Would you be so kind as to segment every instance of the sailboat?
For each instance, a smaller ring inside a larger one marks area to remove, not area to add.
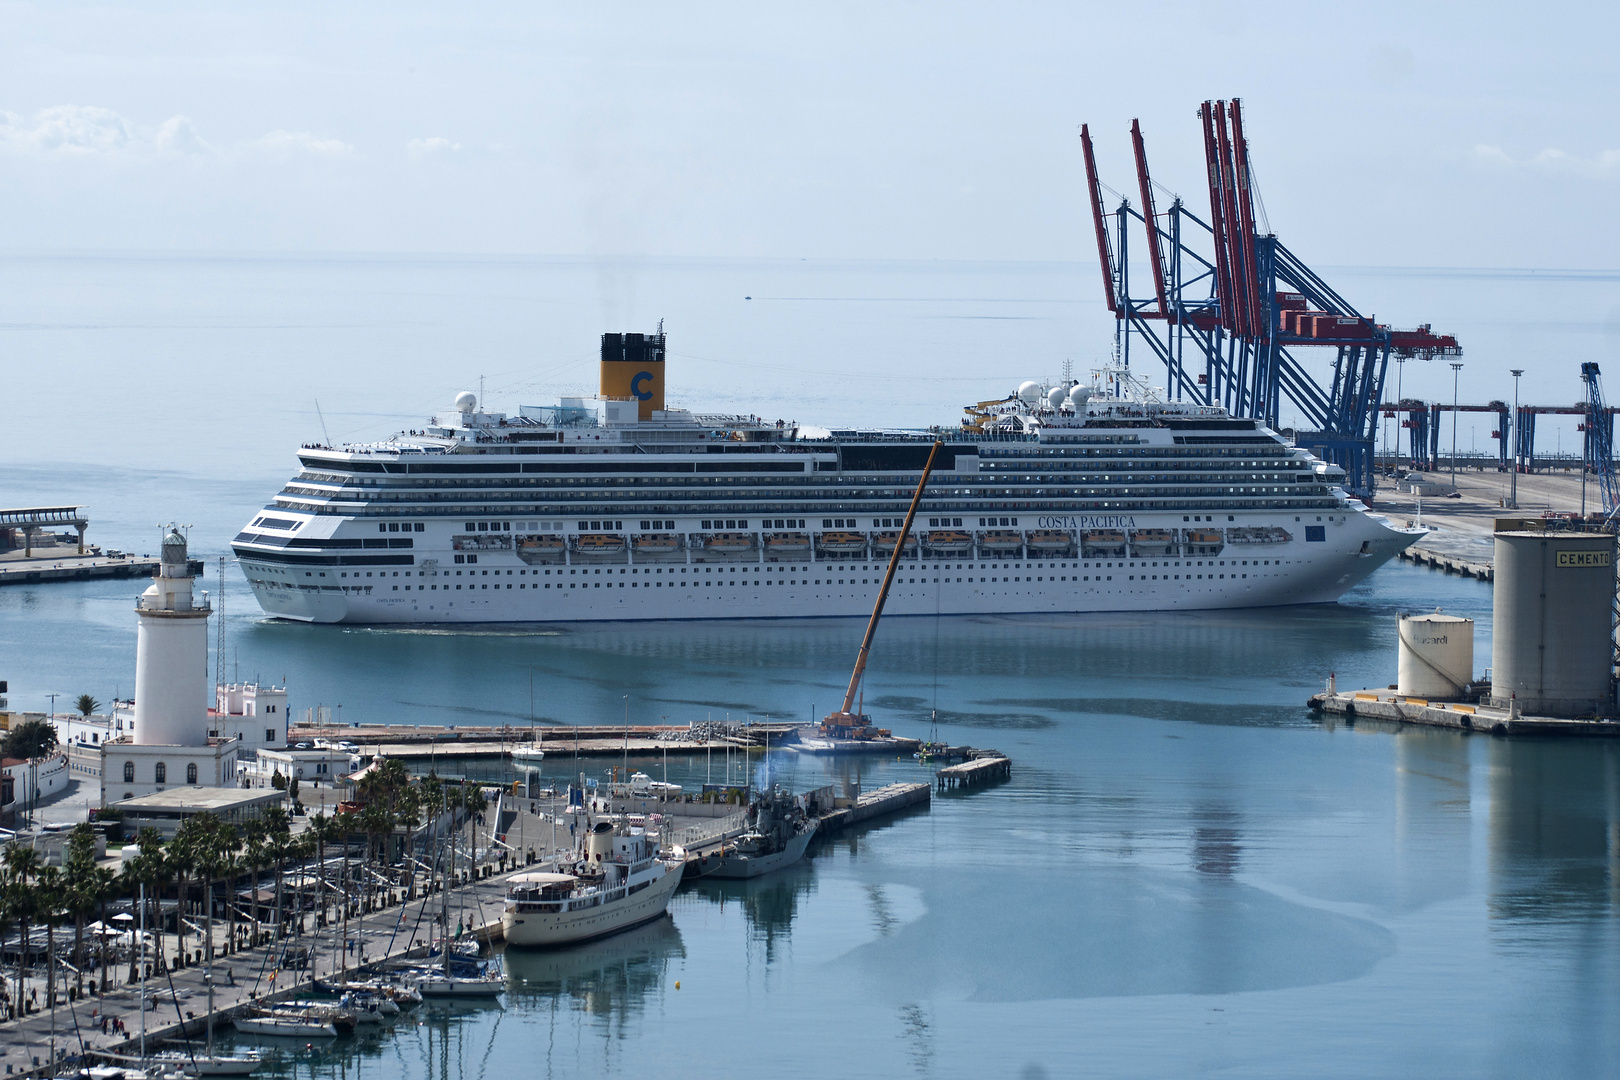
[[[454,863],[456,846],[453,832],[446,837],[447,851],[451,862],[441,893],[440,927],[441,933],[441,962],[436,968],[418,969],[414,983],[415,990],[425,999],[491,999],[497,997],[506,990],[506,978],[497,966],[479,958],[476,941],[452,939],[449,932],[449,904],[450,882],[455,878]]]

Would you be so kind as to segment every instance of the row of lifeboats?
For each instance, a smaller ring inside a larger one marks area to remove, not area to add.
[[[566,549],[583,556],[615,556],[630,551],[639,556],[677,555],[686,549],[717,555],[744,555],[764,549],[766,554],[781,556],[802,555],[814,550],[826,555],[890,555],[898,543],[906,553],[919,548],[935,554],[970,554],[975,551],[990,556],[1062,557],[1078,553],[1083,557],[1146,557],[1217,554],[1227,543],[1251,544],[1288,542],[1292,536],[1278,527],[1235,527],[1224,530],[1205,527],[1185,529],[1102,529],[1086,531],[991,529],[975,532],[959,529],[912,532],[902,538],[898,529],[867,533],[851,530],[829,531],[814,535],[804,532],[647,533],[631,536],[609,533],[584,533],[569,539],[553,535],[519,537],[518,550],[527,558],[562,557]]]

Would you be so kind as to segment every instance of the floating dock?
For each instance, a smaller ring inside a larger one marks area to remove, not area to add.
[[[1307,703],[1313,711],[1344,717],[1348,720],[1367,719],[1445,728],[1507,736],[1540,735],[1575,735],[1595,737],[1620,737],[1620,720],[1601,718],[1561,718],[1512,714],[1508,709],[1466,702],[1447,702],[1402,695],[1392,689],[1345,692],[1326,692],[1313,695]]]

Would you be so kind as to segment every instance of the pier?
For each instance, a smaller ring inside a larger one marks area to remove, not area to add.
[[[750,724],[647,725],[617,726],[605,724],[568,726],[547,725],[527,728],[514,725],[492,726],[369,724],[353,726],[294,724],[289,729],[288,742],[349,741],[365,752],[416,763],[440,758],[492,761],[509,759],[515,748],[537,745],[549,755],[592,757],[659,754],[692,755],[729,750],[780,750],[809,754],[897,754],[914,752],[921,744],[918,740],[895,736],[867,739],[828,739],[818,736],[815,728],[794,723],[770,721]]]
[[[1486,581],[1494,581],[1494,569],[1489,559],[1470,559],[1442,552],[1420,545],[1415,545],[1399,553],[1398,558],[1415,564]]]
[[[86,545],[85,536],[89,523],[80,506],[0,509],[0,585],[119,578],[151,577],[157,571],[159,559]],[[201,573],[202,561],[191,560],[192,570]],[[65,527],[73,532],[51,530]]]
[[[940,792],[984,785],[992,782],[1009,780],[1011,775],[1011,763],[1009,758],[995,750],[978,750],[967,760],[941,768],[936,775],[936,784]]]
[[[1508,709],[1475,703],[1440,701],[1402,695],[1392,689],[1345,692],[1324,692],[1312,696],[1307,703],[1313,711],[1343,717],[1352,724],[1359,718],[1509,736],[1538,735],[1572,735],[1596,737],[1620,737],[1620,720],[1605,718],[1564,718],[1524,715]]]

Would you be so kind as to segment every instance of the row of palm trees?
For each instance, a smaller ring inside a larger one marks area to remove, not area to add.
[[[142,970],[140,953],[130,952],[129,982],[172,966],[211,959],[301,932],[310,880],[306,875],[295,890],[285,888],[288,872],[314,862],[315,907],[323,924],[333,904],[348,918],[382,906],[379,894],[403,880],[405,897],[416,895],[415,873],[394,871],[408,856],[405,844],[427,823],[472,822],[488,805],[477,785],[446,782],[433,775],[413,779],[398,761],[389,761],[360,779],[357,804],[344,804],[334,815],[316,814],[296,833],[284,808],[274,806],[238,827],[206,812],[189,817],[167,844],[155,829],[142,829],[135,842],[140,851],[117,871],[97,863],[93,827],[81,823],[70,833],[60,868],[46,864],[37,850],[15,843],[0,853],[0,947],[16,932],[17,976],[12,986],[0,975],[0,1020],[19,1016],[38,993],[30,990],[31,933],[46,929],[46,1006],[58,1000],[56,930],[71,923],[75,941],[66,963],[74,978],[69,996],[83,995],[88,971],[92,990],[110,988],[107,908],[125,898],[146,897],[145,925],[155,937],[155,961]],[[343,849],[342,881],[335,885],[322,876],[329,846]],[[173,953],[166,952],[165,899],[175,900]],[[201,951],[189,955],[183,944],[188,927],[204,939]],[[273,901],[265,903],[258,886],[268,872],[273,877]],[[363,858],[353,867],[347,857],[354,841],[363,841]],[[251,890],[247,904],[236,902],[244,878]],[[216,948],[215,919],[223,919],[222,940]],[[358,871],[359,887],[350,884],[350,870]]]

